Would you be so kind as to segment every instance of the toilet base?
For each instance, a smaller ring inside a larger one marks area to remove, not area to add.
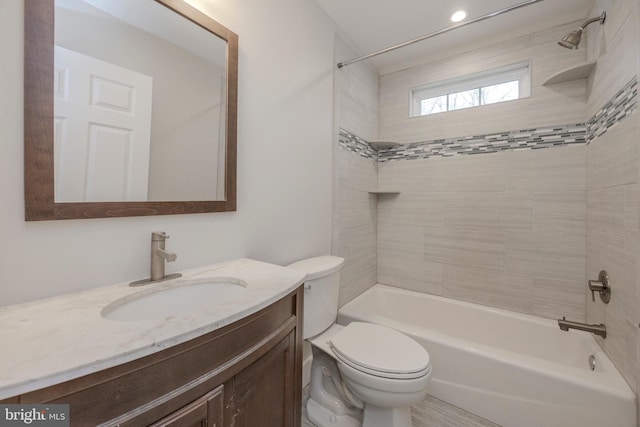
[[[336,327],[343,327],[335,325],[311,340],[313,357],[312,361],[309,399],[306,405],[308,418],[319,427],[412,427],[410,405],[421,400],[426,393],[431,376],[429,371],[421,377],[409,379],[391,379],[375,376],[358,370],[343,363],[337,362],[329,345],[330,340],[336,333]]]
[[[309,420],[319,427],[412,427],[412,422],[410,408],[381,408],[370,405],[366,406],[362,422],[352,416],[346,415],[338,415],[328,410],[310,398],[306,404],[307,416]]]
[[[365,404],[362,427],[412,427],[412,420],[410,411],[410,407],[405,407],[383,408]]]
[[[319,404],[312,399],[309,399],[306,406],[308,419],[319,427],[361,427],[363,424],[358,420],[348,415],[337,415]]]

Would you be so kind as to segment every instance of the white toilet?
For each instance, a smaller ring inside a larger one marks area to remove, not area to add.
[[[321,256],[296,262],[288,267],[306,272],[304,302],[304,316],[303,335],[312,344],[313,360],[311,370],[310,397],[307,403],[307,417],[319,427],[411,427],[410,406],[424,398],[430,382],[431,370],[429,354],[424,348],[407,336],[393,329],[369,323],[353,322],[346,326],[336,325],[338,306],[339,272],[344,262],[343,258],[332,256]]]

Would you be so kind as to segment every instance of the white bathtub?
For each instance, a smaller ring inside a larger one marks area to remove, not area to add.
[[[636,409],[635,396],[619,373],[589,333],[574,330],[562,332],[555,321],[382,285],[376,285],[339,310],[338,323],[345,325],[352,321],[363,321],[381,324],[400,330],[413,338],[426,348],[430,355],[433,370],[432,383],[429,393],[435,397],[506,427],[636,427]],[[592,372],[588,361],[590,355],[595,355],[596,367]]]

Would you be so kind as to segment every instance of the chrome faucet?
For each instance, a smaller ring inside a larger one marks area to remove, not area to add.
[[[150,277],[150,281],[156,281],[165,279],[165,262],[174,262],[177,258],[177,254],[168,252],[165,249],[165,243],[169,236],[167,236],[165,232],[153,232],[151,242],[151,256]]]
[[[180,273],[165,275],[165,262],[172,262],[177,259],[177,255],[165,250],[166,239],[170,237],[164,232],[152,232],[150,257],[151,259],[150,266],[150,278],[131,282],[130,285],[135,286],[141,285],[154,282],[167,280],[181,277]]]
[[[578,322],[568,321],[564,315],[563,318],[558,320],[558,324],[561,330],[566,331],[570,329],[574,329],[579,330],[590,332],[596,335],[602,336],[605,339],[607,334],[605,324],[594,325],[590,325]]]

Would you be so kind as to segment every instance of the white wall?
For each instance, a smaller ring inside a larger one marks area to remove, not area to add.
[[[329,253],[331,249],[331,170],[333,62],[334,27],[332,23],[312,0],[247,0],[240,2],[222,2],[215,0],[190,1],[239,35],[238,186],[238,212],[225,213],[113,219],[24,222],[23,178],[23,0],[0,1],[0,94],[0,234],[2,238],[0,253],[0,305],[6,305],[148,276],[150,232],[164,229],[171,237],[166,247],[178,254],[178,260],[167,268],[168,272],[230,259],[244,257],[284,264],[309,256]]]

